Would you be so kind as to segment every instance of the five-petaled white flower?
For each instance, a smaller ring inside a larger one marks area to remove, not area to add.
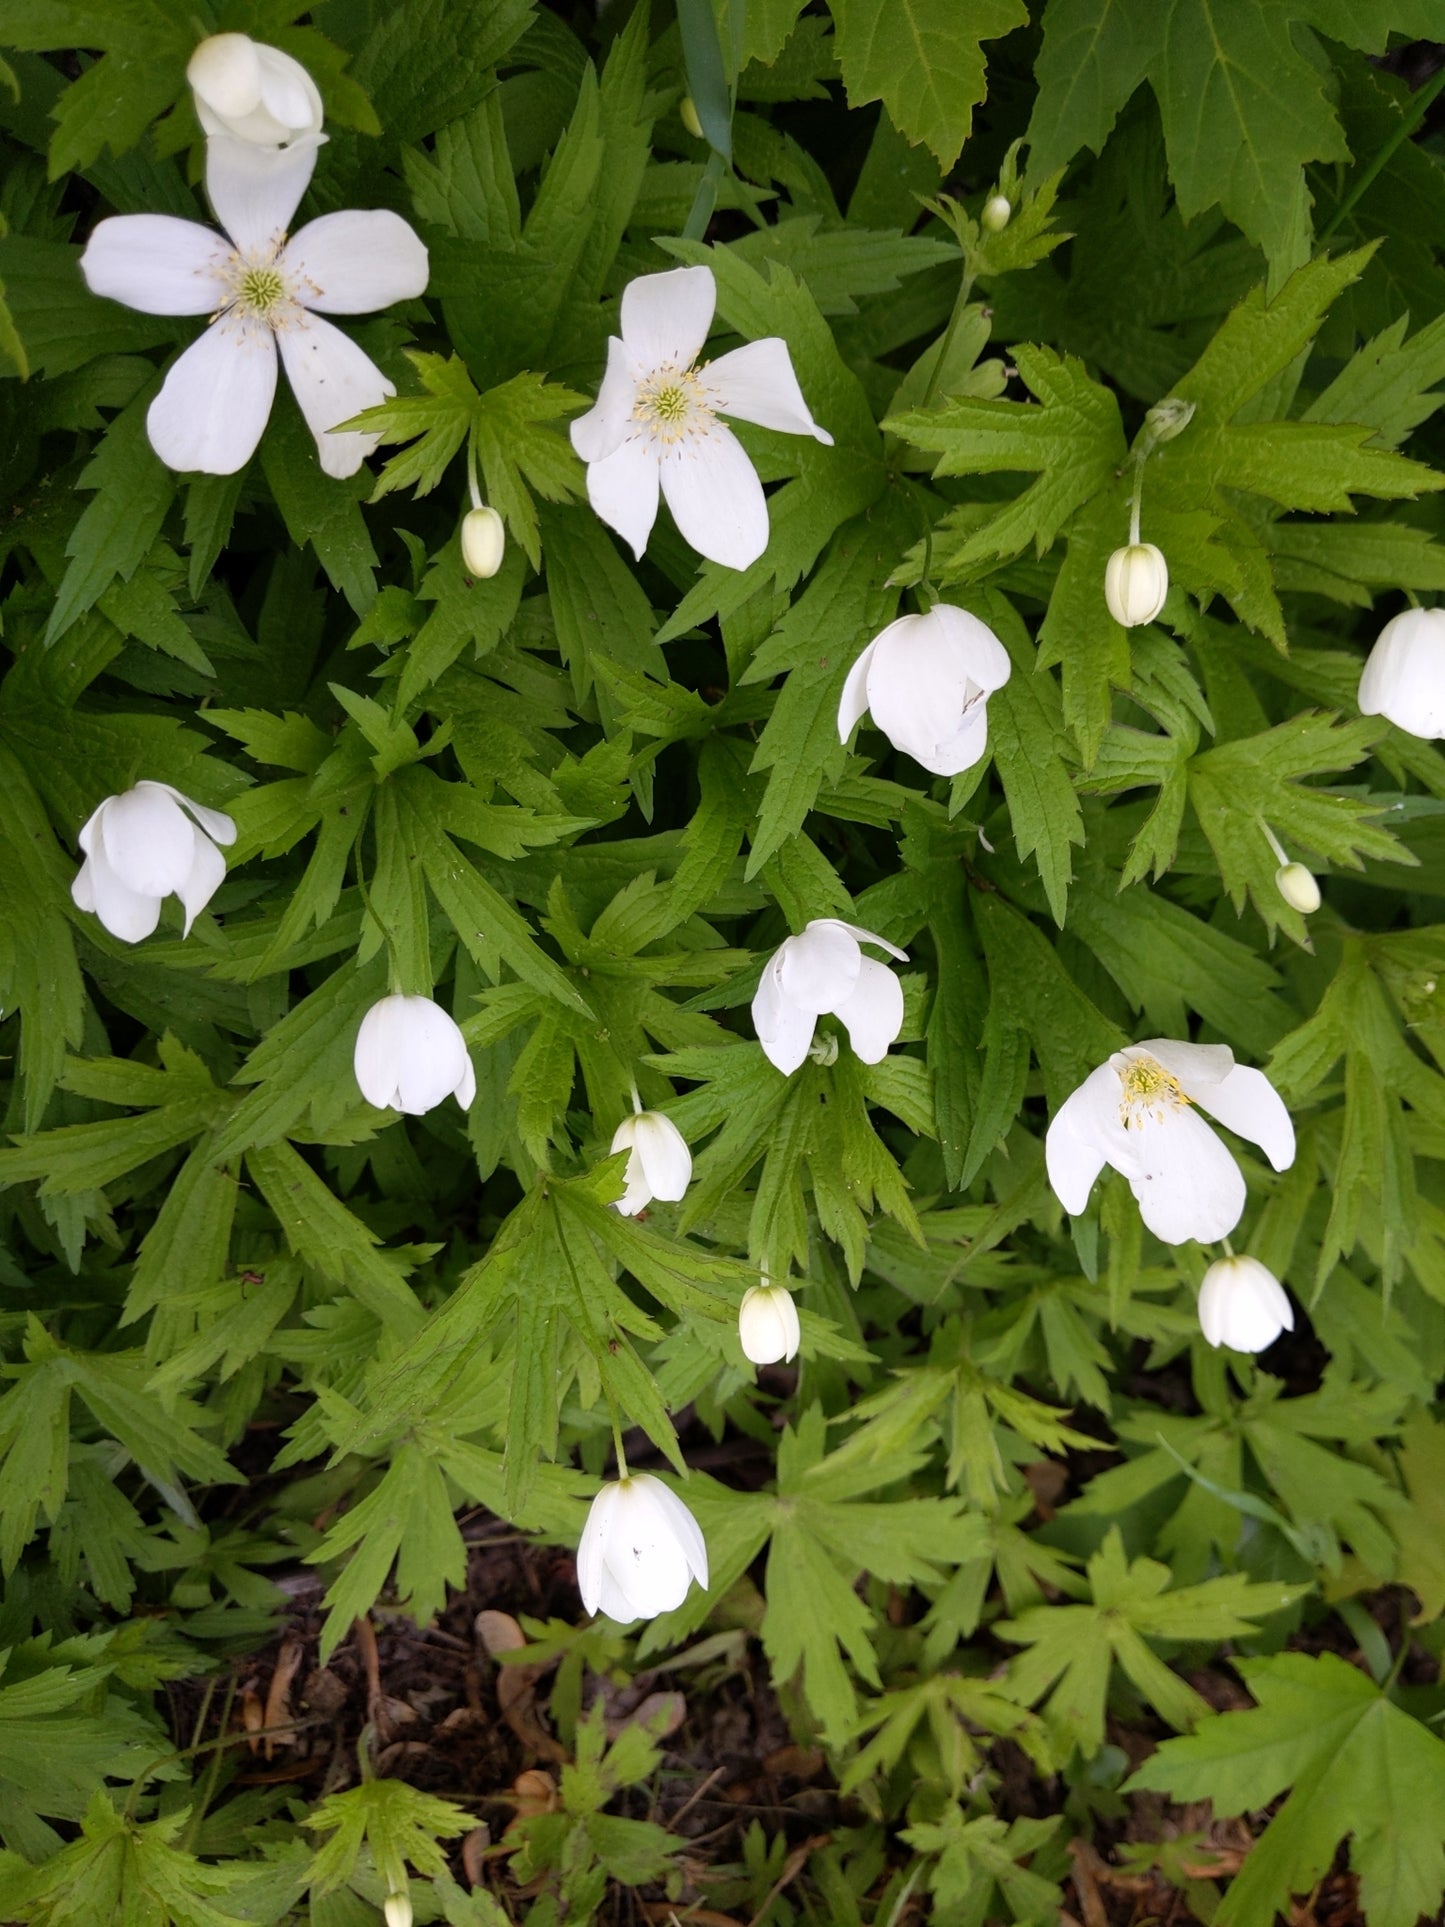
[[[866,929],[832,918],[811,920],[802,933],[786,939],[766,965],[750,1011],[764,1055],[781,1071],[791,1075],[807,1057],[819,1014],[831,1013],[842,1019],[857,1057],[869,1064],[881,1061],[901,1030],[904,1010],[902,988],[892,970],[861,953],[860,943],[874,943],[902,962],[908,954]]]
[[[1405,610],[1386,624],[1374,645],[1359,682],[1358,703],[1363,714],[1381,714],[1404,731],[1426,740],[1445,739],[1445,608]]]
[[[746,1290],[739,1306],[739,1341],[745,1356],[755,1365],[791,1361],[798,1349],[801,1335],[799,1314],[793,1296],[785,1287],[765,1282]]]
[[[935,775],[954,776],[974,766],[987,749],[987,699],[1010,678],[1009,654],[991,629],[975,616],[955,606],[939,603],[926,613],[904,615],[889,625],[863,650],[849,673],[841,695],[837,723],[840,742],[845,742],[866,710],[891,742]]]
[[[590,1614],[601,1612],[621,1624],[653,1618],[682,1604],[693,1578],[705,1591],[708,1585],[708,1558],[702,1533],[691,1511],[664,1483],[649,1474],[637,1474],[600,1488],[592,1504],[579,1542],[576,1569],[583,1605]]]
[[[85,859],[71,886],[72,899],[81,910],[95,913],[108,932],[126,942],[137,943],[157,929],[162,901],[170,894],[179,896],[185,911],[184,934],[224,879],[227,864],[218,846],[235,842],[237,826],[227,814],[197,803],[169,784],[142,779],[126,792],[104,799],[80,830],[78,840]]]
[[[235,31],[211,35],[199,44],[188,63],[187,78],[193,91],[197,115],[207,137],[230,136],[265,148],[288,144],[300,136],[321,134],[324,106],[314,81],[301,63],[281,50]]]
[[[671,1203],[683,1199],[692,1174],[692,1159],[688,1145],[675,1124],[663,1114],[639,1108],[634,1115],[624,1118],[614,1133],[610,1148],[613,1155],[627,1148],[631,1153],[624,1173],[625,1191],[615,1207],[624,1215],[635,1216],[656,1199]]]
[[[1244,1255],[1229,1255],[1209,1265],[1201,1285],[1197,1310],[1203,1335],[1210,1345],[1250,1354],[1264,1350],[1285,1330],[1294,1330],[1294,1314],[1286,1291],[1274,1274],[1257,1259]]]
[[[769,529],[766,499],[753,464],[719,413],[783,432],[809,435],[830,446],[833,438],[815,423],[802,396],[785,341],[775,336],[751,342],[709,363],[697,364],[713,319],[717,290],[711,269],[699,265],[639,277],[628,284],[621,299],[621,338],[611,337],[606,373],[594,408],[571,424],[572,445],[587,465],[588,498],[600,518],[627,540],[640,560],[656,518],[660,489],[684,538],[706,558],[736,569],[745,569],[765,551]]]
[[[230,475],[249,461],[267,424],[276,387],[278,350],[327,475],[352,475],[377,443],[372,434],[328,432],[339,423],[395,393],[394,386],[355,343],[320,316],[366,313],[423,292],[428,274],[427,250],[404,219],[387,210],[337,212],[316,218],[288,240],[286,230],[314,169],[318,136],[305,136],[278,152],[222,135],[207,142],[207,195],[227,234],[166,214],[109,216],[95,228],[79,264],[92,291],[150,314],[211,315],[210,327],[175,361],[147,414],[148,437],[161,460],[175,470]]]
[[[453,1094],[464,1111],[469,1110],[476,1094],[476,1076],[463,1035],[451,1016],[429,997],[394,992],[368,1009],[359,1029],[354,1048],[354,1072],[364,1099],[379,1109],[392,1108],[413,1115],[425,1114]]]
[[[1156,1039],[1117,1051],[1072,1093],[1050,1123],[1045,1143],[1049,1181],[1066,1210],[1075,1216],[1084,1210],[1091,1188],[1106,1162],[1129,1181],[1146,1226],[1164,1243],[1209,1242],[1227,1236],[1239,1221],[1246,1198],[1244,1179],[1232,1154],[1198,1114],[1197,1105],[1230,1129],[1260,1146],[1277,1172],[1290,1167],[1295,1155],[1295,1133],[1284,1103],[1261,1071],[1236,1064],[1229,1047]]]

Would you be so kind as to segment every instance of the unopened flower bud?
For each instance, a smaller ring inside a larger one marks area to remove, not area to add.
[[[1320,908],[1321,894],[1317,879],[1303,864],[1296,861],[1282,865],[1277,871],[1275,881],[1281,895],[1288,905],[1302,914],[1309,915]]]
[[[1152,622],[1158,615],[1167,596],[1169,581],[1167,564],[1161,551],[1152,543],[1135,543],[1114,551],[1107,564],[1105,580],[1105,597],[1110,613],[1124,627],[1136,627]]]
[[[1168,397],[1153,406],[1146,414],[1145,423],[1147,438],[1151,446],[1161,444],[1173,439],[1187,427],[1196,410],[1196,403],[1177,397]]]
[[[414,1915],[412,1904],[408,1893],[394,1891],[387,1896],[384,1903],[383,1912],[385,1927],[413,1927]]]
[[[488,505],[470,510],[464,517],[461,528],[461,546],[463,562],[468,573],[475,578],[486,579],[493,577],[501,567],[505,546],[505,532],[503,520],[498,511]]]
[[[746,1290],[739,1309],[739,1338],[745,1356],[755,1365],[790,1361],[796,1354],[800,1340],[800,1323],[793,1295],[783,1287],[765,1284]]]
[[[304,67],[289,54],[237,32],[224,32],[200,41],[186,68],[201,126],[208,137],[230,137],[261,148],[288,145],[303,136],[320,136],[324,112],[319,91]]]
[[[1256,1353],[1266,1349],[1284,1331],[1293,1329],[1295,1316],[1287,1294],[1278,1279],[1259,1260],[1242,1255],[1223,1258],[1210,1265],[1201,1284],[1198,1309],[1201,1328],[1206,1341],[1214,1347],[1224,1346],[1237,1352]]]
[[[996,193],[986,201],[980,217],[983,227],[990,232],[999,233],[1008,226],[1012,212],[1012,203],[1006,195]]]
[[[704,139],[704,131],[694,101],[690,95],[684,95],[679,104],[679,117],[685,130],[696,139]]]

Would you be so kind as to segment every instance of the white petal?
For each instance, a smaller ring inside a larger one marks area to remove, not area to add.
[[[611,1594],[604,1583],[601,1605],[609,1616],[623,1620],[650,1618],[679,1606],[686,1595],[694,1569],[693,1560],[701,1539],[691,1515],[675,1500],[692,1532],[682,1529],[660,1496],[668,1489],[644,1473],[619,1482],[617,1502],[609,1518],[603,1543],[603,1571],[617,1589]],[[706,1575],[705,1549],[701,1556]]]
[[[424,293],[428,278],[428,253],[409,223],[390,210],[345,211],[325,215],[303,227],[285,247],[279,264],[303,306],[322,313],[367,314]]]
[[[812,920],[802,933],[786,940],[776,955],[779,983],[783,996],[795,1007],[815,1015],[837,1010],[852,993],[858,981],[863,961],[856,936],[846,925],[835,919]]]
[[[621,301],[621,333],[636,372],[644,375],[669,366],[682,371],[691,367],[705,343],[715,310],[716,286],[711,269],[697,265],[634,278],[624,290]]]
[[[816,1021],[815,1015],[790,1002],[781,989],[781,949],[765,968],[751,1007],[751,1016],[760,1045],[770,1062],[785,1075],[791,1075],[803,1063],[812,1042]]]
[[[469,1112],[476,1098],[477,1088],[475,1069],[469,1053],[467,1051],[461,1077],[452,1094],[464,1112]],[[462,1045],[465,1052],[465,1039]]]
[[[684,1502],[662,1481],[646,1474],[639,1474],[631,1483],[635,1486],[645,1482],[649,1497],[658,1509],[680,1548],[693,1578],[705,1591],[709,1582],[709,1566],[705,1540],[696,1519]]]
[[[1204,1092],[1218,1087],[1233,1071],[1235,1063],[1232,1050],[1226,1045],[1200,1045],[1172,1039],[1148,1039],[1128,1048],[1122,1055],[1128,1058],[1145,1055],[1153,1058],[1177,1080],[1187,1095],[1198,1100]]]
[[[725,414],[777,431],[812,436],[830,447],[834,438],[814,422],[800,389],[786,343],[781,338],[771,337],[748,343],[708,365],[702,380],[714,406]]]
[[[377,436],[358,432],[329,433],[336,425],[395,394],[394,386],[351,339],[317,315],[304,313],[277,334],[281,356],[301,410],[315,438],[323,472],[337,479],[353,475],[377,444]]]
[[[859,978],[850,996],[835,1007],[835,1013],[847,1028],[852,1049],[863,1062],[871,1064],[882,1061],[901,1030],[904,1012],[903,992],[897,976],[885,965],[865,957],[861,961]]]
[[[1359,683],[1358,703],[1363,714],[1382,714],[1399,728],[1428,741],[1445,737],[1445,609],[1407,610],[1386,624],[1372,650]]]
[[[660,476],[657,453],[650,442],[639,436],[622,442],[606,457],[589,461],[586,473],[589,502],[600,519],[624,538],[640,561],[655,522],[658,508]]]
[[[94,913],[96,907],[91,859],[87,856],[72,881],[71,888],[72,899],[77,908],[87,913]]]
[[[183,935],[188,936],[194,919],[207,905],[225,878],[226,862],[220,850],[202,830],[192,825],[193,854],[189,871],[176,890],[185,911]]]
[[[1051,1187],[1070,1216],[1078,1216],[1086,1209],[1091,1189],[1107,1161],[1104,1125],[1111,1109],[1117,1118],[1119,1083],[1111,1062],[1097,1068],[1067,1099],[1049,1123],[1045,1145],[1047,1173]]]
[[[602,1592],[604,1565],[604,1550],[613,1514],[616,1508],[619,1488],[616,1484],[602,1486],[593,1500],[580,1538],[576,1560],[577,1579],[584,1609],[594,1615],[599,1609]]]
[[[271,329],[225,314],[182,354],[170,370],[147,415],[147,434],[158,457],[174,470],[224,475],[241,470],[254,452],[268,420],[276,386],[276,353]]]
[[[763,554],[768,542],[769,526],[766,498],[753,464],[733,434],[719,422],[705,432],[662,449],[661,489],[683,537],[705,558],[738,570],[746,569]]]
[[[594,407],[570,424],[570,437],[575,451],[584,462],[591,463],[605,459],[619,447],[630,433],[638,386],[631,372],[626,347],[618,337],[609,339],[607,368]]]
[[[860,943],[871,943],[885,950],[898,961],[908,961],[907,952],[878,935],[864,928],[840,919],[816,919],[807,927],[811,929],[820,927],[837,928],[845,931]]]
[[[978,617],[954,605],[938,602],[924,619],[953,646],[963,661],[969,680],[988,695],[1008,682],[1012,670],[1012,662],[1007,650],[991,629]]]
[[[197,223],[167,215],[144,214],[109,217],[96,226],[79,261],[90,291],[146,313],[160,315],[196,315],[213,313],[231,297],[222,271],[231,251],[224,237]]]
[[[358,1085],[365,1100],[378,1109],[396,1108],[399,1068],[403,1047],[403,1016],[400,1006],[404,1000],[392,994],[373,1004],[362,1019],[354,1046],[353,1067]]]
[[[171,785],[143,779],[134,786],[139,790],[160,790],[192,815],[209,837],[218,844],[228,846],[235,842],[237,832],[234,820],[227,814],[199,803]]]
[[[195,828],[171,796],[156,784],[138,785],[107,802],[101,813],[99,841],[108,864],[131,891],[159,898],[178,890],[192,868]]]
[[[963,773],[980,761],[988,750],[987,698],[980,695],[968,705],[955,732],[935,745],[927,758],[917,759],[934,774],[950,777]]]
[[[1201,1284],[1198,1309],[1202,1333],[1210,1344],[1250,1353],[1262,1351],[1284,1331],[1294,1329],[1293,1309],[1284,1288],[1269,1270],[1257,1260],[1243,1255],[1221,1258],[1209,1267]]]
[[[208,139],[205,170],[206,193],[219,221],[243,255],[263,256],[278,247],[310,182],[321,141],[320,135],[303,135],[287,148],[264,146],[221,133]]]
[[[692,1175],[692,1157],[685,1139],[672,1121],[661,1113],[643,1112],[635,1118],[637,1155],[640,1159],[653,1197],[668,1202],[680,1201],[684,1196]]]
[[[87,886],[82,893],[90,899],[88,907],[76,893],[79,877],[72,887],[72,894],[80,908],[92,907],[104,927],[113,935],[125,942],[136,943],[151,935],[158,925],[162,899],[160,895],[146,895],[133,890],[115,874],[106,857],[101,840],[97,838],[97,844],[81,873],[87,876]]]
[[[1128,1134],[1135,1142],[1141,1173],[1130,1180],[1145,1225],[1164,1243],[1177,1244],[1191,1240],[1214,1242],[1232,1233],[1243,1211],[1246,1197],[1244,1179],[1232,1155],[1195,1110],[1173,1106],[1157,1117],[1145,1113]]]
[[[318,132],[322,126],[323,108],[320,93],[306,68],[298,61],[280,49],[261,43],[257,48],[261,69],[260,104],[287,133]]]
[[[642,1159],[636,1147],[636,1125],[638,1120],[636,1115],[624,1118],[615,1131],[609,1148],[613,1156],[626,1148],[631,1153],[624,1171],[624,1191],[622,1197],[615,1201],[615,1208],[624,1216],[636,1216],[652,1202],[653,1193],[648,1183]]]
[[[401,1044],[400,1060],[396,1067],[396,1107],[411,1115],[423,1115],[460,1089],[469,1061],[463,1036],[451,1016],[430,998],[412,995],[400,997],[398,1032]]]
[[[1199,1093],[1196,1102],[1220,1123],[1262,1148],[1276,1172],[1292,1166],[1296,1149],[1295,1129],[1285,1104],[1263,1072],[1250,1067],[1235,1065],[1219,1085]]]
[[[970,680],[966,655],[947,628],[925,615],[905,615],[890,625],[877,637],[867,686],[872,719],[895,746],[929,766],[936,746],[957,733],[968,700]]]
[[[868,709],[867,681],[875,645],[871,643],[866,646],[849,671],[840,697],[837,725],[840,742],[846,743],[854,728]]]
[[[262,90],[262,70],[258,44],[246,35],[234,31],[209,36],[196,47],[187,65],[187,79],[199,99],[217,115],[229,118],[241,117],[253,111],[260,102]]]

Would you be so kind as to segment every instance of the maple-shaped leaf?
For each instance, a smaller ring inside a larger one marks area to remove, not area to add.
[[[1124,1789],[1168,1792],[1176,1800],[1210,1799],[1217,1815],[1238,1814],[1267,1806],[1290,1788],[1288,1797],[1249,1856],[1215,1917],[1216,1927],[1251,1927],[1289,1908],[1290,1895],[1306,1893],[1326,1874],[1342,1837],[1350,1838],[1350,1863],[1360,1880],[1360,1904],[1372,1927],[1415,1927],[1422,1916],[1435,1917],[1445,1884],[1445,1742],[1400,1708],[1369,1678],[1330,1652],[1314,1657],[1294,1653],[1234,1662],[1258,1704],[1254,1709],[1226,1713],[1189,1738],[1166,1741]]]
[[[407,1891],[409,1866],[432,1877],[446,1872],[446,1857],[439,1840],[463,1833],[472,1825],[471,1816],[454,1804],[392,1778],[366,1780],[360,1785],[326,1797],[304,1821],[305,1826],[332,1835],[318,1851],[310,1869],[310,1887],[317,1896],[332,1893],[349,1881],[364,1845],[369,1847],[372,1862],[387,1882],[388,1891]]]
[[[985,97],[985,60],[980,42],[997,38],[1028,21],[1023,0],[972,0],[965,10],[954,0],[896,0],[885,9],[872,0],[828,0],[834,18],[836,51],[851,107],[882,99],[895,124],[911,141],[926,143],[945,170],[952,166],[970,132],[973,108]]]

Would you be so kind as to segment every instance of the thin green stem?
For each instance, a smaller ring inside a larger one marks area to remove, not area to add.
[[[1140,540],[1142,493],[1145,457],[1142,453],[1135,458],[1135,475],[1131,497],[1129,543],[1131,547],[1139,546]]]
[[[387,951],[389,992],[398,995],[405,990],[398,951],[390,928],[374,909],[364,877],[359,835],[353,849],[353,862],[358,890],[367,917],[375,924],[383,939]]]
[[[1322,248],[1334,235],[1401,145],[1415,133],[1435,100],[1445,88],[1445,66],[1412,96],[1411,106],[1401,123],[1381,147],[1360,175],[1319,236],[1319,244]]]
[[[1277,861],[1282,867],[1290,863],[1290,858],[1267,822],[1260,818],[1260,827]]]
[[[941,371],[946,366],[956,333],[968,305],[975,277],[966,257],[960,287],[949,322],[930,373],[921,406],[926,409],[933,399]]]

